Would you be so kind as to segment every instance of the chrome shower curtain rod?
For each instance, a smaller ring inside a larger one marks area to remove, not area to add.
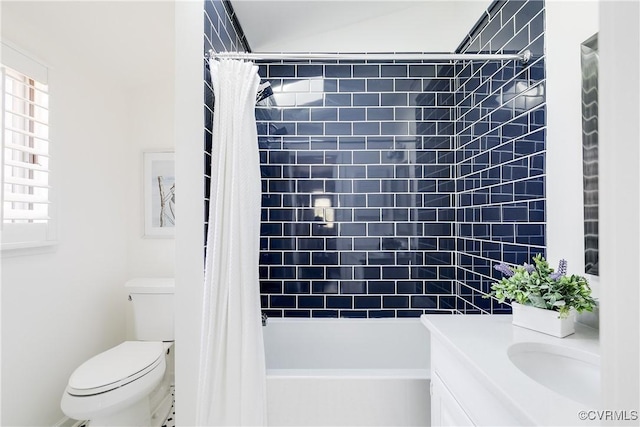
[[[217,59],[273,60],[369,60],[373,61],[402,60],[452,60],[518,60],[523,63],[527,63],[531,57],[531,52],[526,50],[517,54],[490,54],[474,53],[470,54],[448,53],[404,53],[400,52],[386,53],[259,53],[227,52],[214,52],[210,49],[207,56]]]

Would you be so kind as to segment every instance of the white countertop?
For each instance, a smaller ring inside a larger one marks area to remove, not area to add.
[[[596,355],[600,355],[598,331],[578,323],[575,326],[576,333],[561,339],[555,337],[512,325],[512,315],[422,315],[421,320],[431,333],[432,340],[439,340],[450,350],[456,352],[467,365],[478,372],[486,381],[486,385],[495,390],[497,394],[536,425],[548,426],[557,425],[597,425],[598,421],[588,420],[582,422],[579,418],[579,411],[596,410],[559,394],[536,382],[521,371],[510,361],[507,351],[510,345],[520,342],[535,342],[566,347]]]

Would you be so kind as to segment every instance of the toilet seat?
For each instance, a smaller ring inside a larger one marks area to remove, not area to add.
[[[107,392],[123,386],[137,380],[157,368],[164,359],[164,346],[162,342],[127,341],[93,357],[76,369],[70,377],[67,388],[67,393],[73,396],[91,396]]]

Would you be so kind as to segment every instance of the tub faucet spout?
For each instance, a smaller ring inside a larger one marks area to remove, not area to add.
[[[262,317],[261,315],[262,321],[262,325],[263,327],[267,325],[268,317],[265,313],[262,313]]]

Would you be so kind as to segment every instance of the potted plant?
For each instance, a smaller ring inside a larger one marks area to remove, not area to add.
[[[559,337],[563,337],[574,333],[575,312],[592,311],[596,303],[591,296],[591,290],[586,278],[576,275],[567,276],[567,260],[561,260],[557,271],[553,270],[543,256],[539,254],[533,258],[533,265],[526,263],[522,266],[512,267],[504,263],[497,264],[494,268],[504,275],[502,279],[492,285],[490,294],[486,297],[494,296],[499,302],[511,301],[513,316],[513,324]]]

